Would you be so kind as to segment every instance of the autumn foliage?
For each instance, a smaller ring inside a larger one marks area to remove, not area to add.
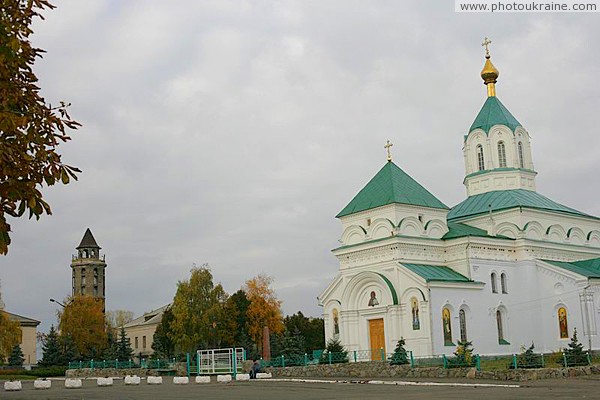
[[[16,345],[20,344],[22,333],[19,322],[10,320],[7,313],[0,309],[0,365],[11,353],[11,352]]]
[[[101,356],[107,345],[107,330],[104,312],[103,311],[104,305],[102,300],[86,295],[81,296],[73,296],[65,302],[66,306],[62,311],[59,311],[59,328],[61,332],[61,336],[70,338],[73,342],[77,351],[83,358],[90,359],[101,357]]]
[[[284,331],[283,318],[281,308],[281,301],[278,300],[274,291],[270,286],[273,281],[271,277],[260,273],[259,275],[247,281],[244,288],[250,303],[246,313],[248,333],[259,349],[262,349],[263,328],[268,327],[270,332],[274,334],[278,334]]]
[[[61,156],[56,150],[59,144],[71,139],[66,133],[66,129],[76,129],[80,124],[70,118],[66,110],[68,105],[62,102],[58,107],[51,107],[39,93],[38,80],[32,69],[36,59],[42,55],[43,50],[32,47],[28,37],[32,34],[31,23],[35,17],[43,18],[40,12],[47,8],[55,8],[47,0],[0,0],[0,198],[0,254],[6,254],[10,243],[10,226],[7,221],[7,216],[20,217],[29,211],[29,217],[38,219],[44,213],[51,214],[51,208],[44,199],[40,190],[42,186],[51,186],[58,182],[68,184],[71,179],[77,179],[76,174],[80,169],[64,164],[61,160]]]

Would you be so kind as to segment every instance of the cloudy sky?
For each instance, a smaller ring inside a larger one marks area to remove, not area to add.
[[[600,216],[598,175],[600,139],[596,118],[599,102],[598,14],[456,14],[453,2],[401,1],[144,1],[54,0],[59,7],[34,24],[33,44],[48,51],[35,67],[46,100],[56,105],[61,99],[72,103],[71,115],[83,125],[60,150],[65,161],[84,170],[77,183],[44,189],[54,214],[39,221],[12,220],[13,242],[8,256],[0,258],[3,298],[9,311],[41,320],[43,332],[56,321],[50,297],[63,298],[71,293],[71,256],[89,226],[107,258],[107,309],[130,309],[137,315],[171,302],[178,280],[187,279],[192,264],[210,263],[215,278],[231,293],[257,273],[271,274],[285,313],[321,314],[316,298],[336,274],[338,265],[330,250],[337,246],[342,227],[334,217],[385,163],[385,140],[392,140],[394,161],[450,207],[464,199],[462,139],[487,96],[479,74],[484,62],[481,42],[486,35],[492,39],[491,56],[500,73],[497,95],[531,134],[539,192],[581,211]]]

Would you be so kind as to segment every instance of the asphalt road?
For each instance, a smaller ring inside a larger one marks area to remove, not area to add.
[[[75,400],[102,399],[199,399],[234,399],[291,400],[334,399],[354,400],[375,399],[379,400],[418,399],[543,399],[600,399],[600,377],[588,377],[557,380],[546,380],[522,383],[510,382],[485,382],[493,384],[519,384],[517,388],[470,386],[414,386],[359,384],[355,383],[307,383],[264,381],[223,383],[175,385],[167,379],[162,385],[147,385],[144,380],[140,386],[125,386],[122,380],[116,380],[113,387],[97,387],[95,379],[85,380],[82,389],[64,389],[64,381],[53,381],[51,390],[33,390],[33,381],[23,381],[23,390],[19,392],[8,392],[0,389],[0,399],[71,399]],[[472,384],[480,384],[485,383],[471,380],[462,382]],[[448,380],[436,380],[442,383],[452,383]]]

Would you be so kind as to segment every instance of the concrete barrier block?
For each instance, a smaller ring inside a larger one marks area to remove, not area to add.
[[[34,381],[34,389],[50,389],[51,387],[51,382],[50,380],[46,380],[38,379]]]
[[[113,384],[113,378],[109,377],[103,377],[105,378],[100,377],[102,378],[97,378],[97,386],[101,386],[103,387],[108,386],[112,386]]]
[[[125,386],[126,385],[139,385],[141,381],[141,378],[138,376],[133,376],[127,375],[124,379]]]
[[[173,377],[173,384],[183,385],[189,383],[189,378],[187,377]]]
[[[248,374],[237,374],[236,377],[236,381],[249,381],[250,379],[250,375]]]
[[[272,378],[272,374],[270,373],[257,373],[256,376],[257,379],[268,379]]]
[[[232,380],[232,376],[230,375],[217,375],[217,382],[224,383],[231,382]]]
[[[7,391],[18,391],[22,390],[22,386],[21,381],[8,381],[4,383],[4,389]]]
[[[77,378],[69,378],[65,380],[65,388],[70,389],[82,388],[82,380]]]
[[[196,383],[200,384],[211,383],[211,377],[209,376],[196,376],[195,381]]]
[[[162,377],[158,376],[159,377],[153,376],[148,376],[147,379],[147,383],[150,384],[162,384]]]

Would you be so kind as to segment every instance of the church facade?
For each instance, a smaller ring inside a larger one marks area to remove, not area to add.
[[[406,339],[406,348],[416,356],[453,354],[459,341],[472,341],[475,352],[481,354],[515,354],[534,343],[536,352],[550,352],[566,347],[575,330],[585,347],[600,348],[600,339],[596,335],[600,306],[600,219],[560,204],[537,192],[529,133],[497,98],[495,87],[499,73],[491,61],[486,41],[486,61],[481,75],[487,88],[487,99],[464,138],[465,180],[467,198],[451,209],[392,162],[388,147],[388,161],[381,169],[337,216],[342,224],[341,246],[332,251],[340,262],[339,273],[318,298],[323,310],[326,340],[337,338],[349,351],[370,349],[391,352],[400,338]]]

